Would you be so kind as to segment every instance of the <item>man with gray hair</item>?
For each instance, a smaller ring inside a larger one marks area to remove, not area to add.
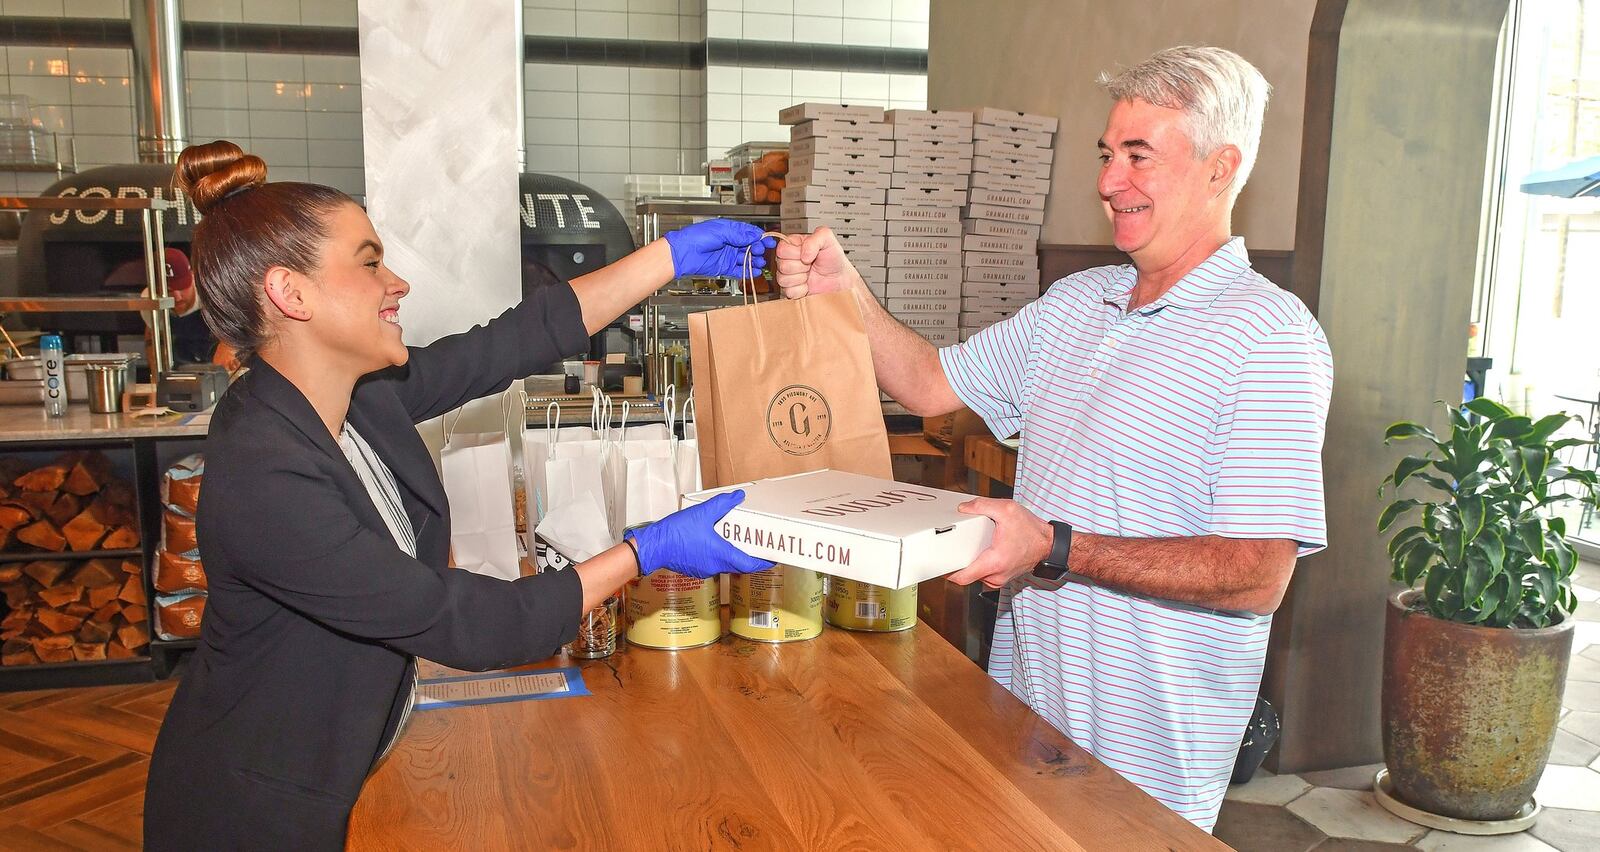
[[[1326,545],[1320,456],[1332,379],[1331,356],[1322,330],[1301,302],[1252,270],[1242,239],[1231,234],[1231,208],[1255,160],[1269,87],[1258,71],[1238,55],[1215,47],[1170,48],[1101,83],[1115,101],[1097,146],[1102,164],[1097,187],[1116,245],[1133,263],[1087,270],[1059,280],[1020,313],[955,346],[937,350],[880,308],[827,229],[777,249],[777,281],[789,298],[847,288],[855,292],[867,325],[879,386],[912,412],[929,417],[970,406],[1001,436],[1022,433],[1013,500],[975,499],[962,508],[996,520],[994,544],[950,580],[1004,589],[989,663],[992,676],[1101,760],[1201,828],[1213,827],[1259,686],[1272,613],[1281,601],[1296,558]]]

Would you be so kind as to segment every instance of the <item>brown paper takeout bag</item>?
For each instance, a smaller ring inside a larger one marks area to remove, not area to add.
[[[792,300],[778,300],[693,314],[688,316],[703,483],[707,488],[828,468],[884,478],[892,476],[885,426],[865,328],[853,293],[843,292]]]

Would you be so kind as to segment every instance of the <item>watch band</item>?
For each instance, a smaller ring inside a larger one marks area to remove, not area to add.
[[[1069,524],[1059,521],[1049,521],[1054,533],[1049,553],[1041,564],[1034,569],[1034,574],[1046,579],[1057,580],[1069,572],[1069,563],[1072,532],[1072,528]]]

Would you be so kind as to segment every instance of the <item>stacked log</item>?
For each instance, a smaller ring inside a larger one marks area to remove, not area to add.
[[[163,538],[157,554],[154,584],[157,591],[156,608],[156,627],[158,635],[168,640],[198,637],[207,601],[207,579],[200,559],[195,524],[204,467],[203,456],[193,455],[179,461],[164,474],[161,489],[163,508]]]

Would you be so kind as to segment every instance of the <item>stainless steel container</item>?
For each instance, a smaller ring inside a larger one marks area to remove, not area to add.
[[[126,363],[110,363],[101,362],[85,364],[90,411],[97,413],[114,413],[122,411],[122,401],[127,379],[129,367]]]

